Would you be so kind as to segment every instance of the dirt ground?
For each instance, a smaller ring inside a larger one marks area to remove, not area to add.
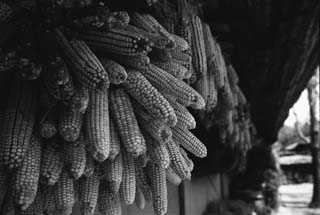
[[[308,183],[301,183],[303,184],[284,185],[280,187],[281,202],[281,206],[277,214],[278,215],[320,215],[320,209],[312,209],[308,208],[308,205],[311,199],[312,193],[312,184]]]

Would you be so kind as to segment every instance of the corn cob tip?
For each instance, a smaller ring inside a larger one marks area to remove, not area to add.
[[[190,107],[194,109],[204,109],[206,104],[205,103],[204,99],[203,98],[200,94],[196,93],[193,97],[191,101],[191,103]]]
[[[99,162],[102,162],[106,160],[109,156],[109,150],[108,153],[103,153],[95,151],[92,155],[95,160]]]

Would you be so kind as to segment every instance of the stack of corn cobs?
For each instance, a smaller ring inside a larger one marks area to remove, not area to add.
[[[78,200],[80,204],[82,215],[92,215],[97,207],[101,214],[121,214],[121,204],[128,205],[136,203],[139,208],[144,208],[145,201],[152,201],[156,215],[167,213],[167,181],[177,185],[183,180],[190,179],[194,164],[188,157],[187,151],[200,158],[205,157],[207,153],[205,145],[189,131],[197,126],[195,120],[186,107],[199,110],[209,106],[215,106],[218,87],[213,87],[200,94],[186,83],[215,74],[215,80],[210,80],[200,86],[213,86],[219,82],[222,87],[226,77],[220,69],[208,72],[206,60],[214,57],[217,68],[221,62],[222,54],[217,58],[204,42],[213,41],[209,26],[201,21],[197,15],[190,13],[195,10],[184,0],[177,0],[178,20],[156,19],[149,14],[121,11],[111,12],[104,4],[87,1],[68,1],[47,1],[42,12],[47,15],[45,22],[49,27],[38,32],[40,56],[34,53],[31,40],[24,43],[18,50],[0,51],[0,73],[10,72],[12,76],[8,98],[4,110],[0,112],[1,123],[0,148],[0,214],[52,214],[55,209],[61,214],[71,214],[74,203]],[[68,12],[68,22],[64,25],[54,26],[50,16],[60,9],[64,12]],[[0,3],[1,22],[5,23],[12,18],[13,9],[5,3]],[[162,8],[161,2],[147,1],[153,8]],[[27,6],[32,9],[34,5],[24,3],[23,8]],[[204,99],[201,95],[210,96]]]

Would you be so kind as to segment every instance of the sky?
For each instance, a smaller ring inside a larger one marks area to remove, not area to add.
[[[309,121],[309,112],[308,93],[306,89],[301,93],[301,94],[298,100],[297,101],[290,110],[288,118],[285,120],[284,125],[287,126],[294,127],[295,121],[296,123],[296,118],[294,115],[294,109],[297,114],[298,119],[302,124],[305,122]],[[317,102],[317,106],[316,110],[317,110],[316,116],[319,121],[319,108],[320,110],[319,103],[319,98],[318,96]],[[318,83],[317,90],[319,96],[319,85]],[[318,76],[319,78],[319,67],[317,70]]]

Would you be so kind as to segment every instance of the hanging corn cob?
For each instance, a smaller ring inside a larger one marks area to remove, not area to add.
[[[71,142],[73,142],[78,139],[82,125],[82,117],[83,119],[82,113],[72,109],[63,105],[62,105],[59,110],[59,132],[61,136],[65,140]]]
[[[207,70],[207,60],[205,46],[203,33],[201,21],[199,17],[197,16],[193,16],[191,17],[191,21],[192,41],[192,47],[191,45],[192,51],[192,60],[197,76],[201,77],[202,75],[206,74]]]
[[[140,71],[140,70],[144,70],[148,69],[150,64],[150,60],[148,56],[147,55],[137,56],[133,56],[117,55],[113,55],[113,59],[125,66],[131,67]]]
[[[109,190],[108,185],[102,184],[101,185],[101,189],[99,189],[98,203],[98,207],[99,211],[102,215],[121,215],[122,213],[120,199],[118,194],[115,195]]]
[[[120,152],[120,138],[117,130],[114,124],[112,119],[110,117],[109,121],[110,131],[110,149],[109,158],[110,160],[114,160]]]
[[[40,192],[42,200],[43,214],[46,215],[52,215],[54,211],[55,207],[54,198],[54,189],[53,191],[54,186],[47,185],[43,185],[43,183],[40,187]]]
[[[150,39],[157,48],[166,49],[174,49],[176,46],[175,41],[171,34],[156,21],[151,15],[147,14],[145,14],[133,13],[131,17],[131,22],[135,25],[149,32],[157,34],[158,36],[154,38],[150,38]]]
[[[41,149],[40,140],[34,135],[32,135],[31,142],[25,156],[22,161],[21,166],[17,170],[14,175],[13,182],[12,193],[14,200],[15,204],[19,206],[17,207],[22,210],[26,210],[33,202],[36,195],[38,189],[38,185],[40,170],[41,153]]]
[[[166,177],[167,181],[168,181],[173,184],[176,185],[180,185],[182,181],[182,180],[175,172],[172,168],[172,167],[169,166],[166,170]]]
[[[166,143],[166,146],[168,150],[170,161],[170,166],[173,170],[182,180],[189,179],[191,178],[191,172],[184,159],[180,152],[178,145],[173,141]]]
[[[108,90],[106,89],[99,93],[91,91],[89,95],[89,103],[85,117],[86,127],[86,139],[88,142],[90,150],[95,160],[101,162],[107,159],[109,155],[110,151],[110,139],[109,116],[109,107]]]
[[[70,178],[77,180],[78,179],[83,175],[85,169],[86,163],[86,152],[84,146],[83,137],[81,137],[73,144],[67,144],[66,142],[62,149],[63,151],[63,157],[64,167],[68,174]]]
[[[100,181],[97,174],[94,173],[92,176],[88,177],[84,177],[80,178],[78,183],[79,193],[79,197],[80,207],[82,214],[87,215],[92,215],[94,214],[98,198],[98,193]]]
[[[114,117],[114,121],[117,128],[119,132],[120,138],[126,149],[131,154],[136,157],[144,153],[145,149],[145,141],[139,129],[138,125],[130,99],[127,93],[121,88],[111,90],[110,94],[110,98],[111,112]]]
[[[9,93],[9,98],[7,106],[4,112],[4,119],[2,127],[2,134],[0,137],[1,146],[0,151],[0,159],[3,164],[7,167],[11,169],[16,168],[20,165],[27,151],[31,141],[31,136],[35,120],[35,115],[37,106],[37,86],[26,81],[19,77],[15,76],[15,80]]]
[[[82,86],[78,86],[75,88],[75,92],[71,98],[71,99],[66,102],[70,109],[82,113],[80,114],[84,114],[87,108],[89,101],[89,93],[88,89]]]
[[[134,160],[131,154],[125,150],[123,150],[123,171],[122,180],[119,191],[121,200],[123,201],[125,205],[129,205],[133,203],[134,201],[136,188],[135,169],[134,164]]]
[[[187,68],[178,63],[177,63],[173,61],[164,62],[156,61],[152,61],[152,65],[153,64],[158,67],[169,73],[178,79],[184,79],[187,77],[188,73],[188,72]]]
[[[136,161],[135,162],[135,166],[134,164],[136,177],[137,187],[138,185],[140,189],[144,196],[146,200],[146,201],[150,202],[152,199],[152,195],[150,185],[150,181],[144,169],[140,163]]]
[[[56,29],[56,37],[59,44],[64,52],[67,59],[67,63],[69,64],[77,79],[81,84],[89,89],[95,89],[100,91],[104,89],[109,87],[109,81],[108,76],[102,65],[94,54],[83,41],[74,39],[69,41],[67,39],[59,29]]]
[[[116,84],[120,84],[126,81],[127,77],[127,74],[125,70],[121,65],[114,61],[106,58],[100,58],[101,63],[107,72],[110,80],[110,83]]]
[[[165,169],[164,169],[160,167],[156,164],[155,163],[149,162],[148,166],[148,171],[151,183],[152,192],[153,200],[152,198],[153,203],[153,207],[156,214],[159,215],[164,215],[167,211],[167,206],[168,202],[167,195],[166,176]]]
[[[63,171],[56,185],[54,190],[55,202],[56,209],[63,215],[68,215],[72,213],[72,208],[74,204],[75,200],[74,191],[74,187],[73,180],[68,176],[67,172]]]
[[[108,184],[109,190],[112,194],[114,194],[118,193],[120,186],[121,182],[122,184],[123,172],[123,164],[122,153],[119,153],[117,157],[113,160],[106,160],[103,164],[102,163],[105,174],[106,182]]]
[[[110,29],[112,30],[104,31],[86,30],[79,36],[94,50],[100,51],[102,52],[118,54],[123,55],[134,56],[138,55],[139,56],[148,54],[151,50],[152,43],[146,37],[124,29]]]
[[[44,146],[42,151],[42,155],[40,173],[41,178],[40,178],[43,183],[49,185],[54,185],[58,180],[63,167],[62,154],[63,153],[60,153],[54,140],[49,140]]]
[[[143,72],[143,74],[157,89],[175,97],[179,102],[180,103],[187,106],[192,106],[193,108],[200,109],[201,109],[205,106],[204,101],[202,97],[192,88],[182,81],[169,74],[168,73],[152,64],[150,64],[150,70],[146,71]]]
[[[127,80],[124,84],[125,89],[129,92],[129,94],[135,98],[140,104],[146,108],[146,109],[154,118],[162,120],[166,123],[172,126],[175,126],[177,120],[173,109],[168,102],[150,83],[140,72],[133,70],[128,70],[128,76]]]

